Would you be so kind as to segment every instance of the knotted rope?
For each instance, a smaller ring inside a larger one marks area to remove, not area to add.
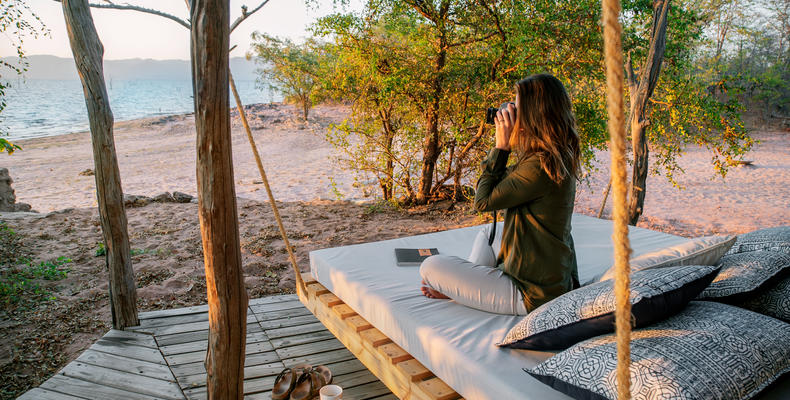
[[[613,204],[615,276],[615,293],[616,311],[615,311],[618,364],[616,377],[619,399],[627,400],[631,398],[630,393],[630,342],[632,319],[630,301],[630,274],[629,257],[631,252],[628,233],[627,192],[627,180],[625,150],[626,137],[623,93],[624,79],[621,37],[622,29],[618,19],[620,11],[620,0],[603,0],[602,4],[605,64],[606,68],[607,94],[608,128],[610,134],[611,172],[613,191]]]
[[[286,233],[277,207],[263,166],[254,140],[239,96],[236,89],[234,81],[229,71],[229,80],[231,89],[235,99],[240,116],[253,152],[254,157],[268,196],[278,227],[281,236],[286,247],[294,274],[297,289],[301,289],[302,293],[306,293],[306,287],[296,262],[294,254]]]

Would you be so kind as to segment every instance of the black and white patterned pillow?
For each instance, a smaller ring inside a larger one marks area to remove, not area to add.
[[[767,315],[790,322],[790,276],[779,281],[755,294],[752,298],[736,305],[763,314]]]
[[[774,251],[752,251],[748,252],[726,255],[718,262],[721,269],[718,275],[708,287],[699,295],[698,299],[711,299],[731,303],[741,302],[747,300],[760,292],[763,287],[768,287],[790,273],[790,255]]]
[[[749,399],[790,370],[790,325],[776,319],[733,306],[714,302],[691,302],[686,309],[672,317],[649,327],[633,331],[631,339],[631,365],[630,372],[633,400],[650,399]],[[578,344],[525,371],[537,379],[576,399],[613,399],[617,398],[615,378],[617,362],[616,339],[614,334],[593,338]]]
[[[563,349],[585,339],[614,331],[614,280],[607,280],[585,286],[567,293],[535,309],[510,330],[499,346],[506,347],[540,350]],[[682,309],[702,291],[713,279],[717,273],[719,267],[711,266],[677,266],[633,272],[631,276],[631,295],[632,313],[637,327],[644,326],[672,315]]]
[[[763,250],[778,251],[790,255],[790,226],[775,227],[763,229],[740,235],[738,235],[736,241],[726,254],[734,254],[746,252]]]

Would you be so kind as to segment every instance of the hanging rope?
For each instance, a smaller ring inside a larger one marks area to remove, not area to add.
[[[237,106],[240,116],[253,152],[254,157],[268,196],[278,227],[281,236],[284,242],[291,264],[295,277],[297,288],[301,289],[302,293],[306,293],[306,287],[296,262],[294,254],[286,233],[277,207],[263,166],[253,137],[239,96],[233,79],[229,70],[229,81]]]
[[[616,378],[619,400],[630,400],[630,339],[631,333],[630,278],[629,256],[631,251],[628,236],[627,191],[627,181],[625,150],[625,126],[623,92],[623,63],[621,37],[622,29],[618,19],[620,11],[620,0],[602,0],[604,40],[604,50],[606,69],[608,125],[611,143],[611,177],[613,188],[613,203],[615,273],[616,331],[618,362]]]

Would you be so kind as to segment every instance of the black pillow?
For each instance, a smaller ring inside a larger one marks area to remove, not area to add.
[[[567,293],[533,310],[511,329],[499,346],[506,347],[539,350],[563,349],[585,339],[614,331],[614,280],[607,280],[585,286]],[[685,307],[688,302],[692,300],[711,282],[718,272],[718,266],[676,266],[638,271],[631,274],[631,292],[630,299],[635,323],[637,327],[645,326],[673,315]]]
[[[730,303],[738,303],[754,297],[757,293],[783,279],[790,271],[790,255],[774,251],[751,251],[749,252],[726,255],[722,257],[718,264],[721,268],[720,273],[704,291],[699,295],[699,299],[704,300],[708,299]]]
[[[755,293],[753,297],[740,303],[736,303],[737,306],[751,310],[759,313],[790,322],[790,277],[788,277]]]
[[[726,254],[734,254],[753,251],[767,250],[772,251],[778,251],[790,255],[790,226],[782,226],[778,227],[768,228],[758,230],[737,236],[736,241]]]
[[[715,302],[691,302],[682,312],[652,326],[632,332],[630,376],[632,399],[707,399],[730,400],[751,398],[790,370],[790,325],[782,321],[737,307]],[[525,371],[540,381],[576,399],[615,399],[617,392],[615,378],[617,363],[616,337],[612,334],[593,338],[580,343]]]

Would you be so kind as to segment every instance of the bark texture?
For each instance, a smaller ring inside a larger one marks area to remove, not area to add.
[[[97,198],[103,236],[106,249],[106,261],[109,271],[110,283],[109,287],[113,326],[116,330],[139,325],[136,303],[136,287],[131,259],[121,182],[113,138],[113,118],[106,89],[103,73],[103,46],[99,38],[94,25],[87,0],[63,0],[62,4],[68,36],[84,92],[89,119],[95,167],[95,178]]]
[[[423,147],[423,158],[416,201],[417,204],[425,204],[429,199],[433,185],[433,177],[440,152],[439,143],[439,134],[440,126],[439,115],[440,101],[443,90],[443,77],[442,72],[446,63],[446,41],[443,34],[439,37],[439,52],[434,62],[435,76],[432,83],[432,100],[429,104],[426,113],[426,132]]]
[[[229,40],[229,4],[227,0],[193,0],[191,11],[191,41],[192,71],[197,139],[197,175],[199,210],[209,307],[209,340],[206,362],[208,399],[242,399],[243,392],[247,299],[242,273],[236,202],[232,164],[229,107],[229,71],[228,62]]]
[[[634,158],[631,189],[628,206],[629,224],[635,226],[643,212],[644,201],[646,192],[646,181],[649,168],[648,151],[648,142],[646,134],[649,121],[646,116],[649,102],[658,81],[666,45],[667,18],[671,0],[653,0],[653,20],[648,53],[643,67],[639,73],[639,82],[631,66],[630,57],[626,66],[631,96],[630,128]]]

